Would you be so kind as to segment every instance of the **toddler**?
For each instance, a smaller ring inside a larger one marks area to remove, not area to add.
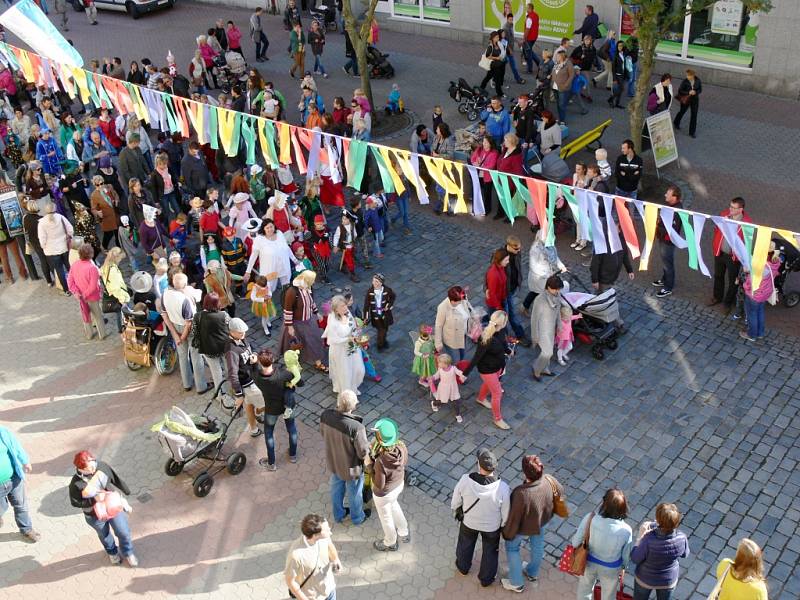
[[[364,224],[373,239],[373,253],[376,258],[385,258],[380,247],[384,239],[384,224],[380,212],[382,205],[381,200],[375,195],[369,195],[366,201],[366,209],[364,215]]]
[[[604,148],[598,148],[595,152],[595,158],[598,166],[600,170],[600,174],[603,179],[607,180],[611,177],[612,169],[607,159],[607,150]]]
[[[289,348],[283,353],[283,358],[286,369],[294,376],[287,384],[287,389],[285,393],[285,400],[286,408],[283,415],[284,420],[292,417],[295,406],[295,400],[294,391],[296,387],[305,385],[301,378],[302,371],[300,363],[300,352],[302,345],[296,337],[289,340]]]
[[[421,386],[428,388],[432,377],[436,371],[436,364],[434,358],[434,342],[431,336],[432,328],[428,325],[424,324],[419,326],[419,336],[415,342],[414,349],[414,358],[411,371],[419,377],[418,382]]]
[[[386,115],[402,113],[404,110],[403,103],[398,84],[394,83],[388,97],[388,100],[385,109]]]
[[[291,244],[291,249],[298,262],[293,265],[294,275],[295,275],[305,270],[313,270],[313,266],[310,260],[305,256],[305,248],[302,242],[296,241]]]
[[[157,297],[161,298],[168,285],[168,279],[167,275],[169,267],[167,259],[162,257],[158,259],[155,268],[156,275],[153,279],[153,290]]]
[[[187,224],[188,218],[186,214],[181,212],[176,217],[170,224],[169,229],[169,235],[173,246],[182,256],[185,250],[188,236]]]
[[[270,327],[270,319],[276,315],[276,310],[274,306],[269,288],[268,282],[265,276],[258,276],[254,282],[249,283],[247,289],[248,297],[251,301],[251,310],[253,314],[261,319],[261,323],[265,334],[268,338],[271,336]]]
[[[436,372],[431,378],[430,382],[433,399],[431,402],[431,408],[434,412],[438,412],[439,408],[442,404],[451,403],[452,408],[457,422],[461,424],[463,420],[461,415],[460,404],[459,384],[463,384],[466,378],[460,370],[452,365],[452,357],[448,354],[444,353],[437,356],[436,362],[438,367]],[[439,380],[439,386],[434,385],[435,380]]]
[[[432,120],[432,131],[435,132],[438,126],[443,123],[443,110],[441,105],[435,105],[433,109]]]
[[[572,310],[569,306],[562,305],[560,310],[561,316],[560,318],[561,322],[560,327],[557,331],[556,335],[557,355],[558,363],[564,367],[568,358],[568,354],[573,347],[574,335],[572,327],[572,322],[581,318],[581,314],[573,315]]]

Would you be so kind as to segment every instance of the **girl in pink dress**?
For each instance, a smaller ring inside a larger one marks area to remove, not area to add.
[[[437,355],[437,371],[430,379],[430,385],[433,398],[431,402],[431,407],[433,412],[438,412],[439,408],[442,404],[451,403],[452,409],[458,423],[462,422],[460,406],[460,398],[459,385],[463,383],[466,379],[462,372],[452,364],[452,359],[449,354],[444,353]],[[439,385],[434,384],[437,379],[439,381]]]
[[[561,311],[561,325],[556,334],[557,357],[560,365],[565,365],[568,358],[568,353],[572,350],[573,346],[574,337],[572,325],[573,321],[581,318],[581,314],[573,315],[570,307],[562,304]]]

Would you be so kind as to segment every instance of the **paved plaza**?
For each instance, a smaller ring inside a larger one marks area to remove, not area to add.
[[[678,503],[693,555],[683,561],[675,600],[705,598],[714,585],[713,570],[721,556],[733,556],[739,538],[751,537],[763,547],[771,599],[800,598],[800,507],[796,501],[800,487],[800,375],[797,313],[780,307],[767,309],[767,340],[750,346],[739,340],[737,324],[701,304],[711,291],[709,280],[680,269],[677,294],[658,301],[649,283],[660,263],[619,287],[628,333],[603,362],[592,359],[588,347],[577,346],[567,367],[553,366],[557,376],[538,384],[528,377],[534,353],[521,347],[504,378],[503,416],[513,428],[507,433],[493,427],[490,413],[475,403],[476,376],[464,386],[465,423],[456,424],[446,409],[432,415],[428,397],[411,373],[412,345],[408,332],[432,321],[449,285],[462,284],[481,291],[486,262],[510,229],[486,220],[437,218],[428,210],[413,206],[411,236],[391,229],[385,258],[377,264],[398,296],[389,350],[373,356],[383,381],[363,383],[360,411],[368,425],[384,415],[395,419],[409,448],[415,483],[400,496],[411,526],[412,542],[395,553],[378,553],[371,548],[381,531],[375,514],[361,527],[335,525],[333,531],[345,568],[337,578],[339,600],[508,598],[499,585],[480,589],[475,573],[463,578],[453,567],[457,529],[449,508],[450,493],[460,475],[475,469],[475,449],[485,445],[497,451],[501,477],[513,486],[521,482],[519,460],[526,453],[539,453],[547,470],[564,484],[571,513],[567,520],[554,519],[547,530],[545,566],[538,589],[527,589],[523,597],[553,600],[575,597],[575,579],[558,572],[554,565],[583,515],[597,507],[606,488],[617,486],[627,493],[634,530],[663,501]],[[164,473],[165,454],[150,429],[173,404],[197,413],[208,400],[183,392],[179,376],[159,377],[152,369],[131,372],[123,365],[119,338],[84,341],[77,302],[35,281],[0,286],[0,423],[12,430],[31,456],[34,471],[27,481],[34,526],[43,536],[37,545],[21,541],[9,512],[0,535],[0,598],[287,598],[282,573],[287,548],[299,534],[298,520],[309,511],[330,515],[324,451],[318,429],[319,413],[336,402],[328,378],[306,368],[299,396],[299,463],[288,462],[286,434],[277,427],[278,472],[268,473],[257,465],[265,453],[263,438],[251,440],[239,418],[225,448],[243,451],[249,460],[241,475],[220,474],[209,497],[197,499],[190,488],[193,468],[173,479]],[[797,136],[796,103],[707,86],[696,142],[680,136],[684,169],[669,172],[692,186],[694,208],[715,213],[732,195],[745,195],[758,221],[800,230],[793,197],[799,178],[783,157]],[[217,17],[235,17],[244,31],[248,11],[185,3],[170,12],[152,14],[135,22],[122,15],[100,12],[101,27],[90,28],[82,14],[70,13],[70,36],[85,57],[119,54],[124,61],[149,55],[160,64],[169,48],[185,66],[194,36]],[[96,452],[132,487],[131,525],[140,568],[110,566],[96,537],[66,496],[73,453],[86,447]],[[438,102],[455,117],[455,106],[446,95],[446,80],[465,74],[477,78],[475,47],[427,38],[415,45],[411,36],[384,32],[382,47],[391,54],[409,108],[429,121],[430,106]],[[340,72],[344,61],[341,36],[332,32],[326,53],[332,77],[321,85],[325,100],[348,93],[359,83]],[[271,61],[260,67],[283,89],[290,89],[285,34],[273,18],[269,26]],[[560,256],[582,281],[589,281],[582,260],[561,240]],[[588,117],[569,116],[579,132],[612,114],[596,102]],[[238,310],[251,325],[253,347],[276,346],[265,339],[245,303]],[[350,281],[336,273],[333,285],[314,288],[318,304]],[[620,111],[607,139],[613,149],[626,134]],[[524,273],[532,235],[522,221],[512,230],[523,239]],[[352,288],[359,305],[368,284],[366,276]],[[376,102],[386,95],[390,82],[375,83]],[[505,552],[501,550],[500,576],[505,576]],[[390,141],[406,147],[406,134]]]

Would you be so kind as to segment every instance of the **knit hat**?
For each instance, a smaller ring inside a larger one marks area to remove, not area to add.
[[[482,448],[478,450],[477,455],[478,461],[481,468],[486,471],[493,472],[497,469],[497,460],[493,452],[492,452],[486,448]]]
[[[322,214],[318,214],[316,216],[315,214],[313,221],[315,226],[316,225],[325,225],[325,219],[323,215]]]
[[[375,273],[374,275],[373,273],[373,278],[378,280],[382,285],[385,281],[385,275],[381,273]]]
[[[238,318],[234,318],[230,320],[228,327],[230,332],[242,333],[246,333],[249,329],[246,323],[242,319]]]
[[[296,241],[291,244],[291,249],[293,254],[296,254],[298,249],[303,249],[304,247],[302,243],[298,241]]]
[[[386,418],[381,418],[376,422],[374,427],[372,430],[378,433],[380,438],[379,442],[381,446],[386,447],[392,446],[396,444],[398,440],[398,426],[392,419]]]

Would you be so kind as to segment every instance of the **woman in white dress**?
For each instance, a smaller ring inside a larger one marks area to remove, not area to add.
[[[296,258],[292,253],[283,235],[277,232],[274,222],[270,219],[264,219],[262,225],[262,232],[254,239],[250,257],[244,277],[245,285],[248,281],[257,259],[259,264],[258,274],[267,277],[270,290],[274,297],[279,281],[282,287],[290,283],[292,264],[298,262]]]
[[[364,379],[365,371],[364,364],[359,346],[355,339],[358,334],[358,329],[353,315],[349,312],[345,298],[338,294],[331,300],[331,311],[322,337],[327,339],[329,346],[329,373],[333,386],[333,391],[337,394],[345,390],[352,390],[359,394],[358,388]]]

